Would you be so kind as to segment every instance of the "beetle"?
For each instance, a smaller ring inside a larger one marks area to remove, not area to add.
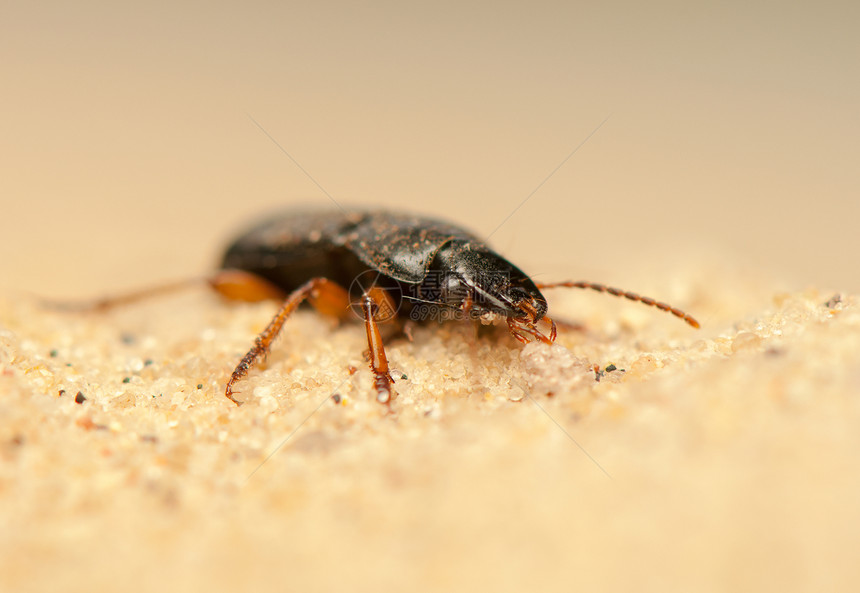
[[[532,338],[551,345],[557,337],[557,324],[547,314],[549,305],[540,290],[559,287],[592,289],[649,305],[672,314],[698,329],[700,323],[680,309],[644,296],[592,282],[537,283],[475,235],[452,223],[413,214],[381,210],[307,210],[287,211],[257,223],[238,236],[228,247],[221,262],[221,271],[209,280],[211,286],[227,298],[252,301],[274,298],[282,299],[279,309],[234,370],[226,386],[225,396],[238,405],[242,403],[234,397],[236,384],[266,355],[287,319],[305,300],[322,313],[344,319],[355,313],[364,322],[376,400],[390,405],[394,380],[391,375],[379,327],[381,323],[403,324],[406,320],[503,318],[512,337],[525,344]],[[538,327],[540,323],[548,326],[543,332]]]

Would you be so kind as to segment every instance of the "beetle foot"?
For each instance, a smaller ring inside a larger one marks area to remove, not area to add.
[[[237,376],[234,371],[234,374],[229,381],[226,387],[225,396],[231,401],[238,406],[241,406],[244,402],[238,400],[234,398],[233,393],[232,386],[235,381],[241,377]]]
[[[390,405],[391,400],[394,393],[392,387],[394,380],[388,372],[375,372],[374,386],[377,394],[376,398],[379,403]]]

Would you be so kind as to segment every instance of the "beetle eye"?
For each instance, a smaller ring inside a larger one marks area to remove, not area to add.
[[[517,287],[511,287],[508,291],[508,297],[510,301],[514,306],[518,306],[524,302],[530,302],[532,299],[530,294],[525,290],[521,288]]]

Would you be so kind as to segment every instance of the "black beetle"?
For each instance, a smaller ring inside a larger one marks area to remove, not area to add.
[[[209,281],[214,288],[229,298],[247,300],[282,298],[284,304],[235,369],[226,387],[226,396],[234,402],[233,387],[268,350],[290,314],[306,299],[322,313],[344,318],[354,311],[364,320],[377,399],[389,404],[393,383],[378,326],[380,322],[410,319],[418,321],[499,316],[505,319],[511,334],[522,343],[530,336],[549,344],[556,339],[556,324],[547,315],[547,302],[539,289],[557,287],[589,288],[647,304],[671,313],[697,328],[699,323],[679,309],[633,293],[589,282],[537,283],[471,233],[447,222],[409,214],[376,210],[344,211],[307,210],[287,212],[267,219],[239,236],[228,248],[222,262],[222,271]],[[548,335],[538,329],[540,321],[549,325]]]

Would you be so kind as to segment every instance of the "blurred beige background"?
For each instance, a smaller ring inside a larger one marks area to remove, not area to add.
[[[5,3],[0,10],[0,344],[0,580],[9,590],[162,589],[254,590],[331,590],[348,577],[368,590],[426,589],[566,591],[592,583],[617,591],[838,591],[857,582],[860,326],[857,220],[860,81],[857,3],[742,3],[705,8],[687,3],[480,4],[168,3]],[[582,311],[582,295],[555,293],[551,305],[561,318],[585,322],[588,332],[562,332],[554,349],[474,339],[463,327],[420,328],[420,339],[391,341],[391,363],[410,372],[392,417],[371,400],[366,368],[348,386],[347,367],[362,367],[362,329],[334,329],[317,315],[295,315],[265,369],[255,370],[242,387],[254,402],[237,409],[222,396],[228,374],[273,313],[273,303],[229,308],[204,290],[92,317],[47,312],[15,291],[70,297],[104,293],[207,272],[234,231],[269,209],[330,200],[266,134],[278,141],[338,202],[422,209],[490,234],[497,248],[539,279],[585,278],[640,290],[688,308],[704,323],[700,333],[655,312],[595,295]],[[630,371],[595,382],[581,368],[611,363]],[[534,391],[531,401],[509,401],[517,379]],[[322,406],[334,390],[342,390],[349,404]],[[589,135],[590,139],[542,186],[542,181]]]
[[[258,3],[42,3],[5,3],[0,24],[2,91],[0,98],[0,190],[3,214],[0,224],[4,287],[62,295],[80,295],[201,272],[214,265],[225,240],[251,216],[296,202],[327,204],[329,199],[248,119],[253,117],[340,202],[416,208],[438,213],[489,234],[576,147],[608,117],[608,122],[491,238],[494,245],[528,270],[547,278],[580,277],[624,283],[612,268],[652,260],[656,271],[686,253],[716,253],[784,279],[790,287],[813,285],[858,291],[860,276],[855,269],[860,123],[856,3],[741,3],[707,7],[682,2],[526,3]]]

